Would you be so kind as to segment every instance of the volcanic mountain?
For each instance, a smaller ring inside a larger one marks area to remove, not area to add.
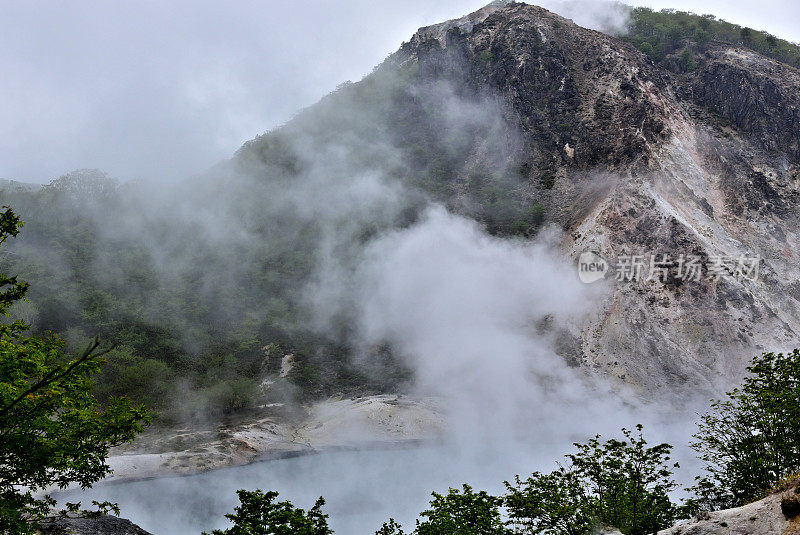
[[[566,232],[561,246],[576,262],[581,252],[594,252],[609,261],[609,278],[621,277],[600,311],[587,323],[557,332],[557,349],[568,362],[618,379],[643,393],[683,390],[684,386],[713,392],[740,376],[748,359],[757,352],[792,349],[800,338],[800,271],[797,266],[800,184],[800,71],[745,47],[720,41],[679,43],[672,55],[656,62],[628,40],[584,28],[543,8],[515,2],[496,2],[465,17],[421,29],[362,82],[346,85],[281,129],[247,143],[232,162],[239,169],[274,168],[280,139],[304,137],[313,145],[331,141],[332,132],[370,143],[364,117],[375,113],[394,145],[404,148],[402,179],[432,193],[453,211],[478,219],[495,235],[531,235],[544,221],[556,224]],[[497,112],[448,125],[441,93]],[[640,262],[641,269],[635,277],[628,264]]]

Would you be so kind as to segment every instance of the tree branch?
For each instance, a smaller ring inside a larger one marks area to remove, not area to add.
[[[116,346],[112,346],[98,353],[93,353],[99,345],[99,341],[96,336],[89,345],[78,358],[73,361],[65,368],[60,366],[53,369],[41,379],[32,385],[10,403],[4,407],[0,409],[0,417],[6,416],[14,406],[30,395],[63,378],[71,374],[75,368],[84,363],[92,357],[99,357],[110,352]]]

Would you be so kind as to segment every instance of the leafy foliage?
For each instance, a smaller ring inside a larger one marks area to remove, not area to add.
[[[430,509],[423,511],[420,516],[425,520],[418,521],[414,534],[419,535],[500,535],[507,532],[501,517],[500,510],[502,499],[490,495],[484,491],[474,492],[469,485],[464,484],[461,491],[451,488],[446,495],[432,493],[433,498],[430,503]]]
[[[380,529],[376,531],[375,535],[405,535],[401,525],[396,522],[392,517],[388,522],[384,523]]]
[[[627,535],[644,535],[669,526],[678,515],[678,508],[670,501],[669,494],[677,485],[672,479],[671,469],[677,465],[669,466],[670,445],[664,443],[649,448],[642,434],[642,427],[637,425],[636,434],[623,428],[624,440],[611,439],[602,443],[598,435],[583,444],[575,444],[578,452],[567,455],[569,466],[561,466],[550,474],[535,473],[523,483],[518,477],[515,486],[506,483],[509,492],[505,499],[505,504],[509,511],[510,523],[517,533],[539,533],[551,535],[579,535],[592,533],[597,526],[606,525],[615,527]]]
[[[63,342],[51,335],[43,337],[25,336],[28,326],[22,320],[0,325],[0,531],[7,533],[33,533],[31,522],[47,514],[53,502],[49,497],[37,498],[34,493],[55,486],[63,488],[70,484],[77,484],[85,489],[111,472],[105,461],[110,447],[132,440],[148,420],[148,413],[144,406],[134,404],[126,398],[114,398],[102,409],[91,392],[92,379],[102,368],[104,351],[98,351],[97,339],[73,360],[63,355]],[[9,307],[23,298],[28,286],[14,278],[0,274],[0,313],[7,315]],[[0,215],[0,244],[18,233],[21,222],[11,209],[5,208]]]
[[[602,444],[597,436],[584,444],[576,444],[578,452],[567,456],[573,469],[584,482],[590,495],[590,512],[599,523],[616,527],[627,535],[644,535],[669,527],[678,515],[678,510],[668,496],[677,486],[672,477],[671,469],[679,467],[677,463],[669,465],[672,446],[664,443],[649,447],[642,433],[642,426],[638,425],[635,432],[623,428],[624,440],[611,439]]]
[[[693,446],[705,463],[706,475],[699,477],[694,489],[696,496],[695,502],[698,507],[715,509],[739,506],[762,497],[783,479],[800,469],[800,349],[787,353],[766,353],[754,359],[747,369],[749,373],[740,388],[728,393],[726,399],[712,401],[711,410],[701,417]]]
[[[574,471],[561,467],[548,474],[536,472],[523,482],[517,475],[515,486],[505,482],[508,492],[504,500],[510,519],[509,524],[515,533],[521,533],[553,535],[580,535],[591,533],[596,523],[592,514],[591,499],[587,494],[580,476]]]
[[[240,502],[233,513],[225,516],[235,525],[225,530],[213,530],[210,535],[328,535],[333,533],[327,523],[328,516],[322,513],[322,508],[325,502],[321,496],[312,508],[307,511],[296,507],[288,501],[276,502],[279,493],[273,491],[265,492],[258,489],[254,491],[238,490]]]
[[[483,491],[477,492],[465,484],[462,492],[451,488],[447,495],[434,494],[429,509],[422,513],[423,521],[417,521],[415,535],[491,534],[590,535],[602,526],[613,526],[627,535],[646,535],[668,527],[684,510],[671,502],[669,495],[677,486],[672,477],[671,469],[679,465],[669,463],[671,445],[661,444],[649,447],[642,434],[642,426],[636,426],[636,432],[623,429],[624,440],[611,439],[602,443],[598,435],[583,444],[575,444],[577,452],[566,456],[569,463],[548,474],[537,472],[523,481],[517,476],[514,484],[505,482],[507,493],[501,497],[494,497]],[[404,535],[401,527],[391,518],[375,535]]]
[[[418,520],[413,535],[502,535],[508,533],[501,516],[500,508],[503,502],[502,498],[492,496],[484,491],[475,492],[469,485],[463,484],[461,490],[450,488],[447,494],[432,493],[433,498],[430,502],[430,508],[419,514],[424,520]],[[405,535],[401,525],[391,519],[377,531],[375,535]]]

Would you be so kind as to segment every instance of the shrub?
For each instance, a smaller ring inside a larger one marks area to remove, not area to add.
[[[175,387],[174,382],[174,374],[166,363],[158,360],[139,357],[131,354],[127,351],[121,349],[109,353],[108,363],[104,367],[94,387],[93,391],[100,401],[107,402],[113,398],[125,395],[138,400],[159,411],[168,409],[171,401],[171,395]]]
[[[259,386],[256,380],[249,378],[235,378],[221,381],[209,387],[203,391],[207,401],[207,408],[210,414],[229,414],[244,410],[253,407],[259,395]]]
[[[601,444],[598,436],[583,444],[576,444],[579,453],[567,455],[573,469],[582,480],[590,496],[590,512],[598,523],[615,527],[627,535],[644,535],[669,527],[678,516],[678,509],[671,501],[668,494],[678,486],[672,479],[671,468],[678,468],[678,463],[669,464],[672,447],[664,443],[649,447],[643,437],[642,426],[638,425],[635,432],[623,428],[624,440],[611,439]]]

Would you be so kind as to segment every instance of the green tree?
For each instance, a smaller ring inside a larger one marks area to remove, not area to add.
[[[377,531],[376,531],[375,535],[405,535],[401,525],[396,522],[393,518],[390,518],[389,522],[383,524],[381,528]]]
[[[690,49],[683,49],[685,50],[681,53],[679,61],[684,72],[694,72],[697,68],[697,64],[692,53]]]
[[[698,27],[694,32],[693,37],[694,41],[701,45],[708,43],[710,39],[710,37],[707,31],[701,27]],[[700,21],[705,20],[704,18]]]
[[[582,444],[576,443],[577,453],[567,455],[568,464],[549,474],[535,473],[524,482],[517,478],[515,486],[505,483],[509,491],[504,500],[515,533],[557,535],[590,535],[598,526],[613,526],[626,535],[645,535],[670,526],[678,515],[678,509],[670,500],[669,493],[677,487],[672,478],[671,469],[679,465],[669,465],[671,446],[665,443],[648,448],[639,424],[635,433],[623,428],[624,440],[611,439],[601,443],[599,435]]]
[[[739,506],[762,497],[783,479],[800,468],[800,350],[796,349],[789,354],[767,353],[755,358],[747,369],[748,374],[740,388],[727,393],[726,399],[713,401],[709,412],[701,416],[692,446],[705,464],[706,474],[696,480],[694,504],[699,508],[715,509]]]
[[[800,46],[767,34],[733,24],[716,18],[712,15],[698,15],[693,13],[670,10],[654,11],[648,8],[638,7],[631,10],[627,35],[622,37],[631,42],[655,61],[665,61],[669,63],[680,58],[681,50],[687,46],[695,50],[701,49],[710,41],[719,41],[749,48],[759,53],[796,67],[800,66]],[[653,53],[651,54],[645,42],[652,47]]]
[[[415,535],[502,535],[508,533],[501,518],[500,509],[503,499],[489,495],[484,491],[476,492],[468,485],[464,484],[461,491],[451,487],[446,495],[432,493],[433,498],[430,502],[430,509],[422,512],[423,521],[417,521]]]
[[[328,515],[322,513],[322,508],[325,502],[321,496],[313,507],[307,511],[296,507],[289,501],[275,502],[279,494],[273,491],[263,492],[259,489],[252,491],[242,490],[237,491],[241,504],[235,508],[234,513],[225,515],[234,525],[226,530],[213,530],[210,535],[329,535],[333,533],[327,522]],[[202,535],[209,535],[205,531]]]
[[[595,523],[591,513],[592,507],[579,474],[562,466],[551,474],[534,473],[524,482],[517,476],[515,485],[505,482],[508,492],[504,499],[504,504],[508,511],[509,523],[515,533],[555,535],[586,535],[592,533]]]
[[[678,486],[672,478],[672,468],[677,468],[678,464],[669,465],[672,446],[664,443],[649,447],[643,436],[641,424],[636,426],[636,433],[623,428],[624,440],[611,439],[601,444],[599,435],[584,444],[576,444],[578,453],[567,455],[573,469],[582,479],[590,497],[590,513],[598,523],[615,527],[627,535],[645,535],[670,526],[678,515],[678,509],[670,500],[669,493]]]
[[[765,37],[765,41],[767,45],[770,49],[772,49],[778,46],[779,42],[779,40],[773,35],[769,34]]]
[[[21,321],[0,324],[0,532],[25,534],[34,532],[33,524],[47,514],[54,501],[48,496],[36,498],[35,493],[54,487],[63,488],[73,483],[85,489],[111,472],[106,460],[109,448],[132,440],[150,418],[144,406],[132,404],[127,398],[113,398],[102,408],[91,393],[92,379],[101,369],[104,351],[98,351],[97,339],[81,354],[72,360],[63,355],[63,342],[53,336],[39,337],[26,336],[28,325]],[[28,285],[12,276],[0,275],[0,314],[8,316],[10,306],[24,298]],[[0,244],[18,234],[22,223],[10,208],[5,207],[0,214]]]
[[[652,58],[655,56],[655,52],[653,47],[651,43],[644,41],[638,47],[640,51],[649,57]]]

